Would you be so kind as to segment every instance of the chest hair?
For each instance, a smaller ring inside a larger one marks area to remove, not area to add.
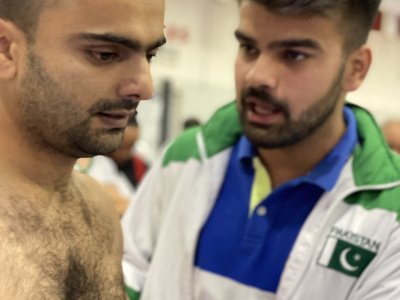
[[[24,284],[26,291],[31,290],[42,299],[123,299],[122,290],[123,283],[121,275],[113,266],[119,262],[115,254],[115,239],[113,229],[108,226],[107,217],[93,203],[88,200],[88,195],[75,188],[71,192],[53,194],[50,199],[34,199],[39,196],[32,195],[33,199],[28,199],[14,195],[7,198],[8,205],[0,207],[1,234],[3,238],[3,249],[9,250],[13,258],[12,273],[16,279]],[[45,208],[39,204],[44,202],[49,203]]]

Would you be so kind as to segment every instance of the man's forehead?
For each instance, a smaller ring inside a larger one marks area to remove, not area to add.
[[[39,19],[39,31],[56,31],[69,35],[83,33],[87,33],[104,34],[108,33],[123,37],[127,39],[134,39],[144,45],[155,43],[163,36],[164,26],[164,0],[68,0],[70,1],[62,0],[59,4],[43,10]]]
[[[343,39],[337,30],[336,24],[334,20],[322,16],[290,15],[282,14],[271,11],[265,8],[258,3],[246,0],[241,7],[240,19],[238,28],[238,32],[252,38],[266,38],[277,41],[286,40],[301,40],[316,41],[328,39],[328,40],[336,38]],[[280,28],[277,32],[276,28]],[[314,47],[317,45],[310,45]]]
[[[96,20],[105,22],[107,21],[115,23],[125,22],[133,18],[138,19],[143,21],[149,18],[153,21],[164,16],[164,0],[84,0],[58,0],[55,4],[46,6],[42,11],[42,15],[48,15],[55,14],[60,15],[65,14],[65,18],[77,20],[90,22]]]

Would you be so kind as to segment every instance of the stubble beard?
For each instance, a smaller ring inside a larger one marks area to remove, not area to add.
[[[91,129],[92,116],[89,111],[96,111],[99,107],[111,102],[113,100],[100,100],[88,111],[83,110],[79,105],[78,96],[74,93],[72,88],[66,84],[57,81],[49,75],[45,68],[41,58],[31,50],[28,55],[27,73],[22,80],[21,89],[18,95],[16,104],[18,109],[17,121],[21,132],[25,138],[29,140],[33,146],[39,149],[70,156],[75,158],[106,154],[116,150],[122,142],[123,130],[106,131]]]
[[[342,65],[333,83],[327,93],[300,115],[298,120],[291,119],[290,111],[285,100],[275,98],[267,91],[263,89],[249,88],[243,91],[240,100],[241,108],[239,112],[244,134],[256,148],[263,148],[270,149],[283,148],[297,144],[311,135],[326,122],[333,113],[338,103],[341,91],[341,83],[343,78],[344,66]],[[267,126],[251,123],[247,120],[245,108],[247,96],[257,97],[259,100],[274,106],[280,110],[284,116],[285,120],[284,123]]]

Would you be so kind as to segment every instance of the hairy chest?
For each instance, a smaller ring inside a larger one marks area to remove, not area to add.
[[[107,218],[94,208],[78,202],[73,205],[61,205],[54,208],[50,208],[44,213],[32,207],[24,207],[16,205],[7,211],[1,210],[0,215],[2,243],[0,247],[0,261],[3,270],[0,276],[0,286],[7,287],[6,295],[16,299],[124,299],[123,283],[121,268],[121,257],[120,241],[116,238],[117,234]]]

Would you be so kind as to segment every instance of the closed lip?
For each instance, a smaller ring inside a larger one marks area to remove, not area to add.
[[[131,109],[133,110],[120,110],[104,111],[97,113],[100,118],[103,124],[104,125],[109,128],[116,129],[120,129],[125,128],[128,124],[130,117],[135,113],[135,109]]]
[[[99,112],[98,114],[107,116],[117,118],[124,118],[132,116],[135,112],[135,109],[131,109],[133,110],[121,110],[103,111]]]

